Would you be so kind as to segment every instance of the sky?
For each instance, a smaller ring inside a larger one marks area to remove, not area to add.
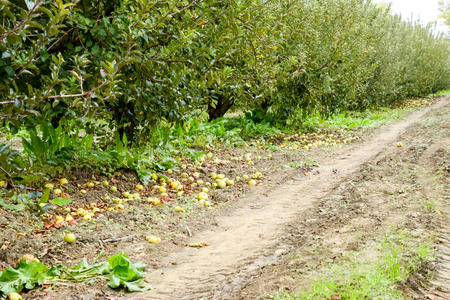
[[[410,20],[411,16],[415,19],[420,19],[424,25],[429,22],[433,22],[437,20],[439,13],[438,4],[439,0],[378,0],[374,0],[375,3],[382,2],[390,3],[392,4],[391,8],[393,12],[401,15],[406,20]],[[448,30],[445,25],[439,22],[437,30],[444,32]]]

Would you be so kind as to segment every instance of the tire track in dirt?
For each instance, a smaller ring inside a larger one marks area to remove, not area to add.
[[[450,300],[450,190],[449,179],[447,176],[444,180],[445,197],[440,205],[441,217],[438,222],[437,239],[438,244],[436,248],[437,256],[436,263],[435,261],[434,275],[430,283],[431,286],[427,288],[428,292],[422,292],[426,295],[424,299],[441,300]],[[448,137],[440,142],[444,145],[444,148],[432,149],[429,151],[433,156],[438,150],[446,149],[448,158],[450,158],[449,150],[450,152],[450,137]],[[450,161],[447,159],[444,168],[444,173],[450,176]],[[420,163],[423,167],[427,163],[427,159],[422,159]],[[429,189],[425,189],[424,194],[431,194],[434,192]],[[443,150],[444,154],[445,156],[445,150]],[[429,187],[433,186],[431,183]]]
[[[355,145],[345,151],[335,152],[335,158],[321,163],[320,174],[307,178],[300,176],[289,181],[273,190],[268,196],[259,195],[255,192],[242,200],[244,204],[229,215],[218,218],[218,225],[206,231],[196,234],[192,238],[192,242],[203,241],[211,242],[211,246],[199,249],[187,248],[163,258],[162,268],[147,272],[146,279],[154,288],[148,292],[128,296],[129,299],[227,299],[232,297],[251,277],[256,270],[275,261],[290,249],[280,245],[280,238],[283,234],[287,224],[294,222],[297,215],[312,206],[315,201],[325,195],[343,179],[359,169],[360,165],[373,158],[396,140],[406,129],[431,110],[448,105],[450,97],[446,97],[431,107],[413,113],[397,123],[384,128],[366,142]]]
[[[450,224],[450,220],[449,216],[450,212],[449,206],[447,203],[446,207],[441,210],[443,215],[446,216],[440,222],[440,229],[438,238],[439,244],[437,248],[437,259],[435,273],[434,277],[431,281],[431,287],[429,288],[430,292],[427,294],[426,299],[441,300],[446,300],[450,299]]]

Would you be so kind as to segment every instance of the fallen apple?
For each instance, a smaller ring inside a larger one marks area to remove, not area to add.
[[[175,206],[174,208],[174,212],[183,213],[186,211],[181,207],[179,206]]]
[[[181,185],[180,182],[175,180],[176,181],[172,181],[170,184],[170,185],[172,189],[176,189]]]
[[[76,238],[75,234],[71,233],[67,233],[64,237],[64,241],[68,243],[74,243],[76,239]]]
[[[160,243],[161,241],[162,240],[158,237],[156,236],[152,236],[153,235],[149,236],[145,236],[147,237],[145,238],[147,242],[152,243]]]
[[[209,242],[205,241],[200,241],[202,242],[192,243],[188,244],[189,247],[202,247],[209,246],[210,244]]]
[[[87,214],[83,216],[83,220],[88,221],[90,221],[91,220],[93,215],[90,213]]]
[[[48,183],[44,185],[44,188],[52,190],[54,187],[54,185],[50,183]]]
[[[118,210],[123,210],[124,209],[124,205],[120,204],[118,204],[113,208],[117,211]]]
[[[8,295],[8,296],[10,300],[21,300],[23,299],[21,295],[15,292],[13,292]]]
[[[26,254],[21,258],[31,262],[36,261],[36,258],[31,254]]]
[[[152,198],[148,198],[147,201],[147,202],[152,204],[155,205],[162,205],[162,204],[161,200],[155,197],[150,197]]]
[[[221,188],[225,188],[227,185],[225,181],[220,179],[217,179],[216,182],[218,187]]]
[[[208,194],[205,192],[199,192],[197,196],[198,200],[208,200]]]

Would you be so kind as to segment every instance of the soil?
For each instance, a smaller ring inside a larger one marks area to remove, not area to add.
[[[158,269],[147,273],[148,281],[153,280],[154,288],[150,292],[127,296],[131,299],[253,299],[259,296],[274,294],[282,286],[292,290],[300,287],[298,278],[286,278],[292,271],[292,267],[306,273],[303,280],[306,284],[309,278],[308,270],[316,270],[338,258],[348,251],[353,251],[361,247],[369,247],[380,233],[379,228],[404,223],[407,228],[428,229],[433,227],[431,213],[417,211],[420,206],[410,204],[406,188],[417,183],[415,176],[409,173],[411,165],[417,164],[418,159],[429,149],[444,151],[448,150],[449,117],[448,98],[427,109],[416,112],[396,124],[383,128],[368,140],[319,160],[320,167],[315,175],[305,177],[298,173],[268,194],[250,193],[242,200],[242,206],[223,216],[217,218],[217,225],[194,236],[191,241],[209,241],[211,246],[199,249],[185,248],[166,257]],[[430,113],[441,121],[420,131],[417,124],[422,117]],[[405,142],[403,147],[396,147],[397,140]],[[293,264],[292,256],[302,257]],[[391,203],[395,196],[402,200]],[[438,143],[436,147],[429,147],[429,143]],[[428,162],[423,167],[434,166]]]
[[[379,144],[382,150],[373,158],[364,163],[354,172],[335,185],[310,209],[298,215],[298,219],[287,226],[286,234],[281,240],[281,244],[289,245],[291,250],[277,262],[262,269],[230,298],[235,299],[254,299],[258,296],[264,299],[278,293],[301,291],[307,290],[312,280],[329,275],[330,266],[342,260],[350,253],[355,253],[369,261],[376,258],[376,241],[384,240],[386,229],[395,228],[399,231],[404,230],[419,240],[431,237],[436,246],[436,260],[424,262],[422,267],[398,287],[404,291],[404,299],[450,299],[449,283],[449,223],[448,212],[450,145],[450,109],[448,102],[445,106],[428,113],[409,127],[404,132],[398,131],[396,140],[402,143],[402,147],[396,147],[395,143]]]
[[[398,287],[411,297],[442,297],[437,299],[448,299],[449,258],[450,230],[448,226],[449,198],[450,97],[442,99],[430,107],[414,112],[396,123],[365,133],[341,134],[347,142],[354,141],[340,150],[336,147],[307,151],[275,151],[271,159],[266,158],[268,152],[256,145],[252,150],[253,157],[260,157],[252,167],[229,158],[244,155],[244,150],[215,149],[213,153],[230,162],[219,166],[205,164],[199,179],[208,180],[208,173],[219,171],[230,177],[261,171],[265,175],[256,188],[239,183],[232,189],[223,190],[213,195],[213,208],[203,209],[186,201],[187,215],[173,213],[173,206],[180,203],[170,199],[161,207],[151,207],[138,201],[121,213],[106,212],[94,222],[80,222],[77,227],[44,230],[36,225],[38,219],[28,215],[12,214],[0,209],[0,246],[0,268],[12,264],[25,253],[33,253],[46,263],[78,263],[82,257],[93,258],[102,250],[107,256],[125,251],[133,260],[148,264],[145,280],[154,287],[148,292],[130,294],[108,289],[104,282],[51,286],[26,293],[26,299],[250,299],[269,297],[279,292],[307,289],[313,278],[324,276],[331,265],[345,258],[347,253],[358,251],[369,259],[376,257],[375,241],[383,238],[387,228],[396,227],[406,229],[419,237],[435,233],[438,257]],[[97,185],[86,195],[77,197],[72,209],[89,206],[95,198],[96,207],[109,206],[108,201],[99,200],[109,189]],[[121,191],[132,190],[138,182],[135,174],[125,174],[111,181]],[[90,180],[104,179],[81,170],[77,180],[67,186],[68,191],[75,191]],[[68,230],[79,235],[75,246],[62,243],[62,235]],[[148,244],[143,237],[150,233],[158,233],[164,240],[159,244]],[[288,168],[283,166],[303,161],[315,161],[319,167],[304,164],[297,168]],[[207,241],[209,246],[198,248],[186,247],[189,243]],[[427,284],[423,274],[435,270],[435,277]],[[144,190],[151,196],[151,185]],[[325,133],[323,141],[331,134]]]

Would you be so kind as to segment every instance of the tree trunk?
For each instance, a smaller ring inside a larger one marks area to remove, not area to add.
[[[225,98],[224,96],[220,95],[217,98],[217,102],[215,106],[212,106],[211,101],[208,105],[209,122],[220,117],[223,117],[226,112],[233,106],[234,102],[231,98]]]
[[[134,136],[136,124],[136,121],[134,113],[134,106],[132,102],[126,102],[120,99],[117,105],[112,109],[114,110],[113,117],[116,122],[117,130],[121,138],[125,135],[129,144],[132,144],[134,141],[135,136]]]

